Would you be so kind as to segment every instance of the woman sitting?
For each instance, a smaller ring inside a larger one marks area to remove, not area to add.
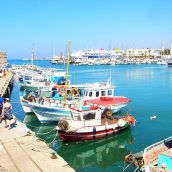
[[[9,99],[10,98],[6,98],[4,102],[2,112],[2,118],[3,116],[2,120],[3,118],[5,125],[4,127],[7,128],[9,125],[7,124],[7,120],[10,120],[10,122],[13,118],[14,120],[14,124],[16,124],[16,118],[12,115],[11,110],[12,110],[12,106]],[[10,123],[10,127],[11,127],[11,121]]]

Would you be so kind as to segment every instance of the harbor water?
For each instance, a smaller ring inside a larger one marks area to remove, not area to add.
[[[46,141],[49,146],[57,152],[61,156],[78,172],[94,172],[92,171],[100,172],[107,171],[122,172],[127,165],[124,161],[124,157],[131,152],[137,152],[142,150],[149,145],[161,140],[172,135],[172,130],[171,128],[172,124],[172,67],[168,67],[165,65],[141,64],[139,65],[118,65],[112,66],[108,65],[86,66],[78,66],[70,65],[70,72],[72,83],[77,84],[99,82],[106,82],[108,78],[111,78],[112,83],[117,86],[115,89],[115,95],[120,96],[125,96],[131,98],[132,101],[127,108],[127,111],[135,117],[137,121],[134,126],[115,135],[98,140],[79,142],[62,142],[58,136],[56,137],[56,131],[52,129],[56,127],[57,123],[45,124],[40,124],[38,120],[34,114],[25,114],[19,102],[19,96],[23,90],[20,89],[15,80],[14,81],[14,85],[11,97],[11,101],[13,105],[13,112],[16,117],[27,125],[32,130],[36,133],[37,136]],[[35,61],[35,64],[43,67],[62,69],[66,70],[66,65],[53,65],[48,62],[50,61]],[[10,60],[9,64],[19,64],[30,63],[29,61],[15,60]],[[156,120],[151,120],[150,117],[154,115],[158,116]],[[129,171],[133,171],[132,167],[126,170]]]

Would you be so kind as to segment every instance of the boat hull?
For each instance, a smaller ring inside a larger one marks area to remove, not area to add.
[[[62,118],[71,116],[71,113],[69,108],[63,108],[53,107],[55,108],[51,107],[37,106],[32,105],[31,107],[33,111],[41,123],[53,122],[58,121]]]
[[[23,102],[22,99],[23,101],[23,96],[21,96],[20,99],[21,104],[23,109],[25,113],[32,113],[33,112],[29,104],[27,103],[29,102]]]
[[[62,130],[58,130],[58,134],[63,141],[78,141],[89,140],[100,139],[107,136],[113,135],[129,127],[131,125],[126,125],[122,127],[118,127],[114,129],[108,129],[100,131],[95,131],[93,128],[93,132],[84,132],[80,133],[76,132],[66,132]]]

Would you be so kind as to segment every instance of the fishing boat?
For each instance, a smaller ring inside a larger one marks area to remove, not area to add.
[[[45,95],[46,89],[41,90],[38,100],[37,102],[37,98],[36,95],[32,96],[31,94],[31,100],[29,96],[28,99],[30,101],[24,100],[23,101],[26,106],[25,109],[29,107],[31,109],[29,110],[34,112],[40,121],[40,122],[44,123],[45,122],[50,122],[57,121],[62,117],[70,116],[70,106],[79,102],[80,100],[81,102],[81,97],[84,97],[85,99],[85,95],[82,95],[81,91],[76,87],[70,86],[67,91],[67,99],[65,100],[66,85],[57,85],[51,89],[49,89],[46,94]],[[50,90],[52,91],[50,92],[49,90]],[[42,100],[39,99],[41,98]]]
[[[24,111],[25,111],[25,113],[33,112],[28,103],[31,102],[33,102],[33,99],[37,99],[40,97],[47,97],[51,98],[53,89],[56,85],[59,85],[64,84],[66,79],[65,78],[66,72],[62,72],[51,70],[50,69],[48,70],[43,71],[41,75],[36,75],[32,77],[28,77],[28,79],[24,79],[24,83],[20,84],[25,89],[24,94],[20,96],[20,101]],[[70,79],[69,82],[70,84]],[[30,97],[31,96],[33,97]]]
[[[36,71],[33,71],[29,70],[23,71],[17,74],[17,78],[19,79],[19,85],[23,87],[28,91],[36,91],[43,88],[55,83],[56,84],[60,84],[65,82],[65,80],[66,72],[62,71],[58,71],[57,69],[46,69],[42,68]]]
[[[124,101],[123,98],[110,97],[104,97],[96,100],[89,100],[84,102],[84,104],[71,107],[71,118],[64,118],[59,120],[57,130],[58,130],[58,134],[63,141],[74,141],[91,140],[99,138],[102,138],[109,135],[112,135],[127,128],[133,124],[135,123],[135,118],[130,114],[128,114],[124,116],[113,116],[110,107],[119,104]]]
[[[113,97],[114,93],[114,85],[104,84],[93,83],[95,84],[77,85],[70,85],[68,89],[69,90],[66,90],[66,86],[64,85],[59,85],[53,88],[51,96],[49,94],[48,98],[43,98],[43,100],[41,101],[31,101],[28,103],[28,107],[29,105],[32,112],[33,111],[37,116],[41,123],[42,122],[48,122],[57,121],[62,117],[72,116],[71,115],[70,110],[70,106],[82,103],[86,100],[90,100],[94,101],[94,99],[102,98],[102,100],[104,96],[105,99]],[[119,111],[123,108],[128,105],[128,104],[131,100],[128,98],[121,96],[115,96],[115,100],[120,99],[121,101],[117,103],[113,106],[111,106],[112,112],[113,113],[115,113]],[[67,97],[65,101],[65,92],[67,91]]]
[[[142,151],[134,154],[131,154],[131,153],[126,156],[125,157],[126,162],[127,162],[130,164],[134,163],[135,167],[136,165],[136,170],[139,169],[140,169],[140,171],[150,172],[153,171],[159,172],[166,171],[172,171],[172,136],[170,137],[169,137],[160,141],[149,146]]]

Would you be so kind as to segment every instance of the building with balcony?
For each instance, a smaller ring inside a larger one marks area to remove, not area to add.
[[[144,49],[126,49],[125,54],[126,56],[130,58],[131,57],[146,58],[154,58],[160,56],[161,56],[161,50],[146,48]]]

